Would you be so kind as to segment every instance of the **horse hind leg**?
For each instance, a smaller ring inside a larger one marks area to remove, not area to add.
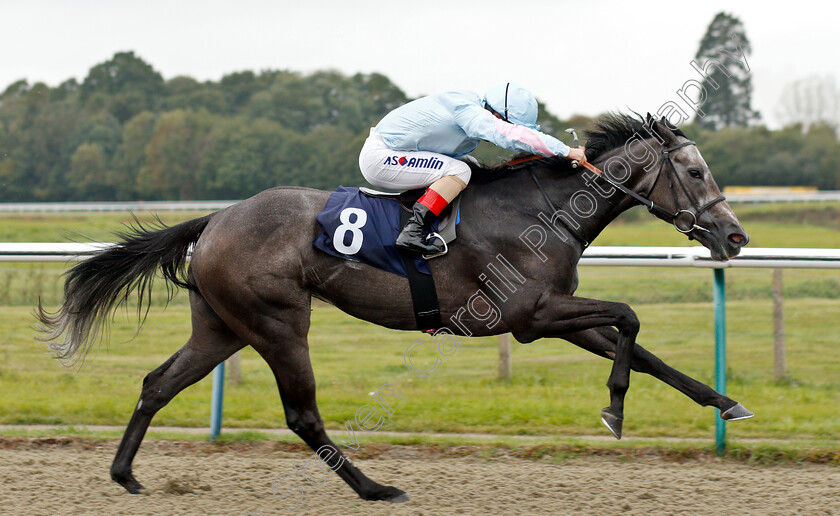
[[[134,495],[138,493],[144,488],[132,475],[132,462],[154,415],[174,398],[179,392],[203,378],[217,365],[244,346],[227,327],[212,324],[218,329],[213,329],[207,324],[215,314],[208,314],[209,307],[195,294],[191,294],[193,314],[193,334],[185,345],[162,364],[144,378],[142,392],[120,444],[111,467],[111,478]],[[216,317],[217,323],[222,322]]]
[[[374,482],[361,472],[339,449],[327,436],[316,402],[316,386],[310,360],[307,338],[310,310],[308,305],[304,308],[288,309],[262,324],[265,329],[250,343],[267,362],[276,379],[288,426],[334,471],[364,500],[381,500],[399,503],[410,500],[409,496],[401,490]]]

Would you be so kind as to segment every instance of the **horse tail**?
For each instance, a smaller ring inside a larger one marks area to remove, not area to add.
[[[127,301],[132,292],[137,291],[137,309],[141,328],[149,309],[152,286],[158,267],[162,268],[163,275],[167,282],[167,304],[178,290],[174,286],[197,290],[186,277],[186,262],[191,248],[197,241],[214,214],[205,216],[167,228],[159,219],[150,225],[143,225],[138,219],[123,232],[117,233],[120,242],[97,253],[70,269],[66,274],[64,289],[64,301],[58,311],[51,313],[44,310],[39,299],[36,316],[39,321],[38,330],[46,334],[40,339],[48,342],[50,347],[63,362],[69,363],[80,356],[82,361],[93,343],[101,341],[113,308]]]

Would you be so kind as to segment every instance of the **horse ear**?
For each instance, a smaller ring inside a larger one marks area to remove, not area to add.
[[[661,143],[667,146],[671,146],[677,144],[677,137],[672,130],[669,122],[663,118],[662,121],[652,120],[651,128],[654,135]]]
[[[648,112],[645,119],[648,126],[651,126],[654,120],[650,112]]]
[[[666,117],[662,116],[660,120],[660,122],[664,124],[667,128],[673,131],[677,130],[677,126],[673,125]]]

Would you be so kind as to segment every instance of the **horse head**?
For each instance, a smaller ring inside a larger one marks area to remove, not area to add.
[[[677,128],[669,124],[665,118],[656,121],[649,113],[644,120],[621,114],[608,116],[597,123],[596,131],[588,131],[587,154],[591,161],[602,164],[607,181],[620,188],[619,182],[626,188],[625,192],[637,202],[645,205],[655,216],[674,225],[677,230],[696,240],[709,249],[714,260],[727,260],[738,255],[741,248],[749,242],[749,238],[717,185],[709,168],[696,145]]]
[[[669,213],[659,210],[652,210],[656,216],[674,224],[679,231],[698,241],[710,250],[714,260],[727,260],[738,255],[741,248],[749,242],[749,238],[718,186],[709,167],[696,145],[663,118],[655,121],[649,114],[646,121],[651,133],[662,143],[656,174],[649,192],[649,199],[657,205],[665,207]]]

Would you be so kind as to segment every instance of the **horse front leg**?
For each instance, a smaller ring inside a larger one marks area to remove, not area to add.
[[[624,401],[629,385],[630,372],[636,337],[639,331],[639,321],[634,311],[627,304],[582,298],[566,295],[549,295],[540,299],[529,327],[513,331],[514,336],[521,342],[529,342],[539,338],[611,326],[617,328],[619,336],[615,344],[615,353],[613,366],[607,383],[610,393],[610,405],[601,411],[601,420],[617,439],[621,439],[623,422]]]
[[[738,420],[753,417],[754,414],[732,399],[717,392],[707,385],[692,378],[668,365],[652,353],[636,343],[631,364],[632,370],[648,374],[675,388],[697,403],[702,406],[713,406],[720,409],[721,417],[726,420]],[[597,355],[610,359],[615,356],[616,344],[619,338],[619,333],[612,328],[595,328],[589,330],[557,336]]]

